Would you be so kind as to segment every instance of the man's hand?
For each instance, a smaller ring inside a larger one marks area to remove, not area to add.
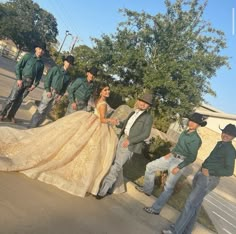
[[[203,175],[208,176],[209,176],[209,172],[208,169],[204,168],[201,169]]]
[[[176,175],[180,170],[178,167],[174,167],[176,168],[173,168],[171,172],[172,172],[172,174]]]
[[[122,147],[127,148],[129,144],[129,140],[127,139],[125,139],[122,144]]]
[[[60,101],[62,97],[63,96],[59,95],[56,97],[56,103],[60,102]]]
[[[27,90],[29,91],[33,91],[35,88],[35,86],[33,85]]]
[[[165,156],[163,156],[166,160],[170,158],[171,154],[172,153],[170,153],[166,154]]]
[[[71,104],[71,106],[73,110],[77,110],[77,104],[75,102]]]
[[[20,89],[22,87],[23,81],[21,80],[17,80],[17,85]]]
[[[47,97],[50,98],[51,98],[52,94],[51,92],[47,92]]]

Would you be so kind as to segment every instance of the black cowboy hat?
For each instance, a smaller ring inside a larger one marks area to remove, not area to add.
[[[86,70],[86,72],[88,72],[92,74],[93,76],[97,76],[98,70],[94,65],[92,68],[91,66],[91,68]]]
[[[72,65],[74,65],[74,59],[75,61],[74,56],[70,55],[66,56],[68,57],[63,57],[63,61],[65,61],[65,60],[71,64]]]
[[[45,51],[46,51],[46,43],[42,42],[37,42],[34,47],[34,48],[38,47]]]
[[[205,122],[206,117],[203,115],[199,113],[196,112],[194,113],[188,118],[189,120],[198,124],[202,127],[206,126],[207,124],[206,120]]]
[[[146,93],[144,94],[137,99],[140,100],[150,105],[154,104],[153,103],[153,95],[149,93]]]
[[[226,125],[224,129],[222,129],[219,127],[222,132],[228,134],[228,135],[236,137],[236,126],[232,124],[227,124],[229,125]]]

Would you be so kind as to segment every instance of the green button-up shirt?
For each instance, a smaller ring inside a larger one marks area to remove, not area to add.
[[[54,65],[49,71],[44,81],[44,87],[47,92],[50,92],[52,87],[58,94],[63,95],[64,95],[65,92],[70,82],[70,78],[66,71],[65,71],[63,67],[55,66]]]
[[[198,151],[202,143],[201,139],[198,134],[197,131],[195,131],[188,133],[188,131],[186,130],[181,133],[181,134],[176,145],[171,152],[179,154],[185,157],[184,161],[179,164],[177,168],[181,169],[186,166],[195,161],[197,156]]]
[[[34,54],[25,54],[17,64],[16,67],[16,76],[17,80],[23,80],[26,78],[31,79],[34,86],[38,86],[39,83],[43,74],[44,66],[44,64],[41,58],[36,57]]]
[[[68,88],[69,99],[70,103],[81,101],[87,103],[90,97],[93,92],[94,88],[94,83],[92,82],[88,82],[86,78],[77,78]]]
[[[209,175],[214,176],[229,176],[233,175],[234,170],[236,153],[235,149],[232,144],[232,142],[225,142],[219,141],[206,160],[203,162],[202,167],[208,169],[209,173]]]

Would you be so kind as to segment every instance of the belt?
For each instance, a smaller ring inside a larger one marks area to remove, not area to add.
[[[85,101],[76,99],[76,104],[79,105],[86,105],[86,102]]]
[[[184,160],[186,157],[177,153],[172,153],[172,155],[176,158],[180,158],[178,159]]]
[[[33,82],[33,79],[26,77],[22,77],[22,80],[25,81],[29,82]]]

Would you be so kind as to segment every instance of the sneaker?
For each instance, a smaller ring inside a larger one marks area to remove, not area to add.
[[[144,187],[139,186],[135,186],[135,189],[142,193],[143,193],[148,196],[152,195],[147,193],[146,193],[143,188]]]
[[[163,229],[162,234],[172,234],[174,233],[170,230],[164,230]]]
[[[144,207],[143,210],[148,213],[150,214],[159,215],[159,212],[157,212],[151,207]]]
[[[2,114],[0,117],[0,121],[3,121],[4,120],[4,116]]]
[[[103,198],[107,195],[104,196],[97,195],[94,197],[98,200],[104,199]]]

